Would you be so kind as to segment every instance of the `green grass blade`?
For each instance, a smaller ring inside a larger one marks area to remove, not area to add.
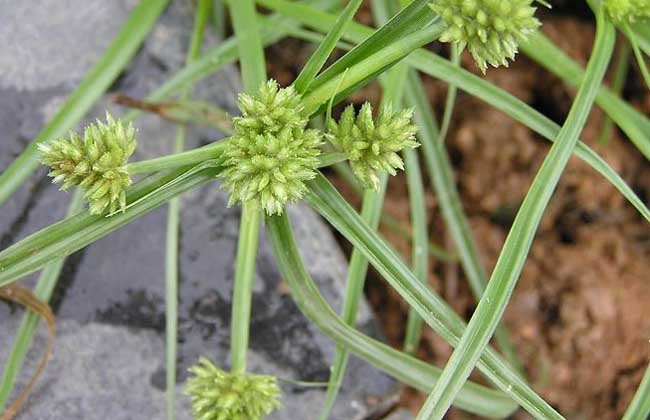
[[[597,13],[597,29],[594,47],[585,76],[568,116],[555,142],[541,166],[517,215],[503,247],[485,292],[478,305],[459,344],[454,351],[441,376],[416,419],[442,419],[450,406],[456,393],[469,376],[499,322],[517,282],[543,214],[565,167],[578,141],[579,136],[585,124],[610,60],[615,40],[615,29],[605,18],[602,10]]]
[[[644,51],[646,55],[650,55],[650,26],[647,25],[647,22],[642,20],[631,25],[631,30],[637,38],[640,48]]]
[[[477,300],[483,295],[487,282],[487,273],[480,259],[477,246],[470,227],[468,219],[464,211],[460,195],[456,187],[451,162],[435,123],[433,110],[430,105],[423,86],[417,74],[413,70],[409,75],[409,82],[407,86],[407,103],[415,109],[414,119],[419,128],[419,137],[421,145],[421,149],[430,180],[440,204],[443,217],[451,234],[464,271],[473,294]],[[501,326],[495,334],[498,346],[504,353],[511,364],[521,371],[521,365],[507,331]]]
[[[650,367],[649,365],[635,394],[622,419],[623,420],[638,420],[647,419],[650,415]]]
[[[310,92],[343,73],[346,69],[366,59],[385,47],[427,26],[432,20],[434,16],[428,6],[428,0],[415,0],[412,4],[375,32],[369,32],[361,39],[354,42],[360,43],[343,57],[335,62],[316,78],[310,86]],[[301,20],[300,16],[313,10],[309,5],[279,0],[257,0],[257,3],[291,18]],[[321,27],[326,33],[335,24],[336,18],[328,14],[330,18],[326,28]],[[347,27],[353,27],[353,23]]]
[[[429,274],[429,269],[427,249],[429,241],[426,214],[425,194],[417,152],[408,149],[404,153],[404,158],[409,198],[412,238],[411,248],[412,248],[411,262],[415,276],[424,284],[428,284]],[[419,346],[422,330],[422,320],[415,309],[409,308],[406,330],[404,341],[404,349],[407,353],[415,354]]]
[[[248,93],[254,93],[267,78],[266,73],[266,67],[261,39],[259,33],[254,1],[250,0],[236,0],[229,3],[231,19],[237,41],[244,91]]]
[[[624,31],[632,47],[639,68],[641,72],[642,76],[647,88],[650,89],[650,72],[646,64],[645,59],[639,46],[636,35],[631,31],[627,24]]]
[[[76,89],[67,99],[62,107],[48,124],[14,161],[0,175],[0,206],[6,201],[39,166],[37,156],[38,152],[37,148],[38,144],[62,136],[77,124],[101,96],[127,65],[170,0],[150,0],[140,2],[131,13],[128,19],[101,58],[88,73]]]
[[[273,251],[281,274],[291,290],[292,296],[302,312],[312,322],[326,335],[358,356],[402,382],[423,391],[429,390],[435,382],[439,372],[437,368],[366,336],[356,330],[341,319],[326,302],[306,269],[296,244],[286,211],[282,216],[267,217],[266,225]],[[516,409],[516,405],[501,393],[468,381],[454,403],[459,408],[475,414],[492,418],[503,418],[509,416]]]
[[[631,46],[627,43],[622,43],[617,57],[612,84],[612,90],[614,94],[620,97],[629,70],[630,64]],[[613,134],[614,128],[614,124],[611,118],[607,115],[605,115],[605,119],[600,136],[599,137],[598,143],[602,145],[607,145]]]
[[[458,89],[456,85],[451,84],[448,87],[443,117],[439,137],[439,141],[444,143],[448,133]],[[460,60],[462,52],[455,43],[451,48],[451,61],[455,66],[460,67]]]
[[[241,374],[246,372],[249,331],[253,286],[255,274],[255,261],[257,253],[261,214],[261,208],[257,202],[252,200],[243,204],[240,223],[233,294],[233,299],[231,323],[231,369],[233,373]],[[244,91],[253,94],[266,80],[266,69],[262,44],[257,27],[257,17],[254,0],[237,0],[230,3],[230,12],[235,34],[237,38]]]
[[[167,420],[175,420],[176,408],[177,358],[178,325],[179,255],[180,213],[181,205],[179,197],[174,197],[169,202],[167,222],[166,239],[165,274],[165,317],[166,327],[165,331],[166,349],[166,398]],[[212,0],[199,0],[196,9],[192,35],[186,59],[186,64],[193,62],[199,55],[201,49],[205,27],[207,23]],[[175,146],[175,154],[184,151],[186,129],[184,125],[178,125]],[[190,94],[189,89],[182,94],[182,99],[186,99]]]
[[[257,253],[259,230],[261,218],[261,210],[256,200],[242,204],[242,213],[239,232],[233,296],[231,331],[231,369],[233,373],[244,373],[246,369],[246,357],[248,348],[250,316],[251,310],[253,286],[255,275],[255,260]]]
[[[316,210],[351,243],[362,251],[373,266],[407,302],[411,306],[415,308],[426,323],[446,341],[453,346],[457,345],[466,327],[465,323],[441,297],[419,281],[403,262],[396,252],[369,227],[335,189],[324,176],[320,175],[315,179],[307,183],[310,191],[305,198],[309,203]],[[478,365],[479,369],[500,389],[527,410],[542,418],[563,419],[556,411],[534,392],[526,382],[522,380],[519,374],[493,350],[488,347],[484,351]]]
[[[405,60],[408,64],[431,76],[457,86],[466,92],[479,98],[535,131],[548,140],[554,141],[561,127],[522,101],[483,79],[463,69],[456,68],[448,61],[428,51],[420,49],[407,56]],[[639,212],[645,219],[650,221],[650,212],[643,202],[625,182],[601,157],[581,141],[575,151],[576,155],[607,179]],[[636,130],[643,142],[647,142],[640,127],[647,127],[650,131],[650,123],[644,116],[602,87],[596,100],[620,127],[624,120],[629,130]],[[305,6],[300,13],[292,16],[301,22],[324,32],[335,18],[326,12]],[[547,61],[556,63],[559,69],[559,75],[572,83],[580,81],[581,68],[573,66],[571,60],[567,61],[562,60],[562,53],[549,42],[551,50],[561,54]],[[344,35],[345,39],[352,42],[360,42],[372,33],[372,29],[353,22]],[[527,54],[531,54],[531,44],[540,49],[545,47],[538,42],[540,33],[531,35],[530,42],[524,46]],[[284,0],[273,0],[274,3],[284,3]],[[616,100],[616,106],[606,105]],[[555,67],[548,70],[557,71]]]
[[[313,87],[305,96],[303,102],[307,113],[314,113],[337,92],[336,98],[342,98],[351,90],[363,85],[418,48],[438,38],[444,29],[442,23],[436,22],[431,25],[404,37],[381,49],[350,67],[344,72],[334,77],[317,87]]]
[[[351,255],[348,270],[341,317],[344,323],[353,327],[356,323],[358,310],[362,296],[368,269],[368,261],[358,249],[354,248]],[[324,404],[319,419],[324,420],[328,418],[335,403],[343,381],[349,357],[349,351],[344,347],[338,344],[334,356]],[[387,177],[382,175],[380,191],[366,190],[363,195],[361,217],[372,229],[377,230],[382,211],[387,181]]]
[[[404,164],[407,182],[411,228],[411,264],[415,275],[424,285],[428,284],[429,269],[427,249],[429,243],[425,199],[425,194],[421,171],[416,150],[408,149],[403,151]],[[398,106],[402,104],[409,68],[403,63],[399,63],[391,72],[392,80],[382,80],[382,86],[390,100]],[[422,320],[414,309],[410,307],[408,315],[404,343],[405,352],[415,354],[419,346],[422,330]],[[397,4],[391,0],[372,0],[372,10],[375,20],[379,24],[384,24],[396,12]]]
[[[629,104],[605,87],[601,87],[597,97],[596,102],[630,139],[637,148],[646,158],[650,160],[650,121]],[[562,50],[557,47],[540,31],[530,36],[528,42],[522,44],[520,48],[522,52],[546,69],[574,87],[578,86],[584,76],[584,71],[581,66],[566,55]]]
[[[362,0],[351,0],[338,17],[334,25],[325,38],[319,45],[316,51],[312,54],[293,84],[299,93],[305,92],[325,63],[339,41],[346,27],[353,18],[361,4]]]
[[[26,356],[31,344],[40,320],[39,316],[32,312],[28,312],[22,319],[6,361],[5,366],[0,379],[0,412],[3,412],[6,402],[7,402],[19,373],[22,368]],[[60,259],[50,263],[45,266],[38,279],[34,291],[35,296],[46,303],[50,300],[57,283],[59,276],[64,264],[65,259]],[[82,192],[76,191],[69,206],[67,217],[71,217],[82,209],[84,201]]]
[[[404,239],[409,241],[413,240],[412,234],[394,217],[388,213],[383,212],[380,223],[391,232]],[[361,196],[362,190],[354,174],[348,166],[342,163],[338,163],[332,166],[335,171],[341,178],[354,192],[357,196]],[[426,249],[430,256],[435,258],[443,262],[457,262],[458,258],[455,254],[445,249],[440,245],[431,240],[427,244]]]
[[[342,318],[348,325],[355,326],[358,310],[362,296],[368,269],[368,261],[358,249],[354,248],[350,260],[343,305]],[[337,346],[332,366],[324,407],[319,418],[325,420],[329,417],[341,387],[349,358],[349,351],[341,346]],[[376,231],[380,223],[388,176],[383,174],[379,191],[368,190],[364,192],[363,197],[361,215],[362,219]],[[405,74],[403,66],[398,64],[382,77],[383,96],[382,103],[386,104],[390,103],[398,105],[402,102],[403,87],[405,82]]]
[[[90,215],[87,210],[79,214],[49,226],[31,235],[12,246],[0,252],[0,287],[7,285],[41,268],[48,263],[66,256],[107,235],[160,206],[181,193],[213,180],[219,171],[211,162],[192,168],[185,167],[170,171],[164,171],[151,176],[133,185],[127,193],[127,201],[134,204],[123,213],[118,213],[108,217],[97,215]],[[139,200],[147,195],[147,200]]]

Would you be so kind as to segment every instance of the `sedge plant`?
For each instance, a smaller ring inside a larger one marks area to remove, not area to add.
[[[239,115],[231,118],[232,135],[194,150],[184,150],[184,129],[179,129],[175,153],[144,161],[129,160],[138,144],[149,140],[137,137],[137,111],[121,119],[110,116],[87,126],[82,132],[65,134],[85,113],[129,59],[166,2],[144,2],[134,10],[127,26],[139,28],[129,40],[121,34],[53,121],[0,177],[0,202],[4,202],[40,162],[50,167],[50,176],[62,189],[78,189],[67,217],[0,251],[0,288],[43,269],[36,296],[48,301],[65,257],[170,201],[167,240],[167,353],[168,419],[174,419],[177,265],[180,194],[208,183],[228,191],[229,205],[241,208],[232,308],[230,366],[216,366],[210,359],[209,348],[190,370],[185,388],[196,420],[259,420],[282,405],[278,378],[247,369],[247,355],[255,265],[260,227],[265,226],[280,270],[301,312],[338,346],[321,418],[328,419],[346,370],[347,355],[352,352],[403,383],[430,394],[417,418],[441,419],[452,405],[485,418],[506,418],[520,406],[536,419],[563,419],[562,414],[540,396],[526,380],[504,327],[497,328],[527,257],[536,229],[570,157],[575,155],[603,175],[647,221],[650,211],[633,190],[597,153],[578,139],[590,110],[598,104],[644,156],[650,157],[650,120],[602,85],[612,53],[616,27],[626,37],[644,75],[650,35],[638,23],[648,20],[647,3],[642,0],[591,0],[598,33],[587,69],[582,69],[540,33],[539,2],[528,0],[452,0],[374,1],[376,30],[353,21],[362,1],[350,1],[340,10],[338,0],[230,0],[211,5],[199,0],[194,32],[186,66],[147,98],[155,101],[177,94],[186,99],[194,82],[238,60],[245,90],[238,96]],[[457,88],[478,97],[554,143],[523,201],[489,282],[455,184],[445,143]],[[286,206],[304,200],[353,245],[342,315],[338,315],[324,300],[301,258]],[[560,126],[505,91],[460,66],[460,53],[468,51],[481,75],[515,60],[519,49],[579,89],[566,121]],[[428,284],[428,232],[421,157],[466,276],[479,303],[468,324]],[[404,350],[394,349],[359,332],[354,325],[368,267],[372,266],[410,307]],[[408,265],[378,232],[388,180],[403,169],[407,176],[414,253]],[[267,76],[263,48],[288,35],[319,44],[292,85],[282,86]],[[38,321],[30,314],[21,325],[0,383],[0,409],[7,401]],[[443,370],[414,358],[422,328],[430,328],[456,350]],[[424,91],[418,71],[449,83],[450,90],[440,130]],[[363,201],[360,214],[331,185],[321,168],[338,165],[361,190]],[[382,105],[348,106],[335,118],[332,108],[378,77],[385,91]],[[223,34],[226,7],[235,34],[213,49],[199,55],[201,35],[210,16],[218,33]],[[624,418],[643,419],[650,413],[650,382],[647,372]],[[435,42],[452,44],[450,61],[425,48]],[[491,387],[467,380],[476,366]],[[326,66],[336,47],[350,50]],[[311,128],[310,121],[325,113],[323,128]],[[488,345],[496,330],[498,350]],[[257,4],[275,13],[261,14]]]

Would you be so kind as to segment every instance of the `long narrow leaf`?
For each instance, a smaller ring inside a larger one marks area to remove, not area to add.
[[[105,236],[158,207],[179,194],[214,179],[219,170],[208,164],[192,169],[187,167],[158,173],[139,182],[129,189],[127,199],[129,203],[138,202],[123,213],[118,213],[109,217],[98,215],[91,215],[86,211],[45,228],[29,236],[18,243],[0,252],[0,287],[10,283],[41,268],[49,262],[66,256]],[[144,196],[148,196],[147,200],[137,201]]]
[[[354,16],[361,4],[362,0],[351,0],[338,17],[334,25],[325,38],[319,45],[316,51],[312,54],[293,84],[299,93],[305,92],[323,66],[330,55],[336,46],[347,26]]]
[[[617,95],[607,88],[601,88],[596,98],[596,102],[623,131],[646,158],[650,160],[650,121]],[[532,35],[526,43],[522,44],[521,51],[549,71],[575,87],[580,84],[584,76],[584,71],[578,63],[569,58],[567,54],[556,46],[542,33],[538,32]]]
[[[440,379],[418,415],[418,419],[442,419],[451,404],[455,395],[470,374],[497,326],[511,296],[520,274],[542,217],[577,142],[588,116],[609,63],[615,42],[615,29],[604,16],[602,10],[597,13],[597,29],[594,47],[585,76],[566,121],[537,174],[517,215],[500,254],[485,292],[476,309],[461,340],[447,364]]]
[[[430,180],[440,204],[441,211],[452,237],[471,290],[477,300],[483,295],[488,279],[487,273],[479,257],[478,248],[470,227],[469,221],[463,209],[462,201],[454,180],[452,164],[442,141],[433,116],[434,114],[420,79],[415,71],[410,71],[407,87],[407,103],[415,109],[414,118],[420,130],[418,135],[422,145],[421,149]],[[521,370],[520,363],[508,333],[504,328],[500,326],[495,334],[496,342],[508,359],[514,366]]]

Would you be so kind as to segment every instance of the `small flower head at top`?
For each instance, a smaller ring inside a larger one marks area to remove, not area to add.
[[[379,189],[381,172],[396,175],[396,169],[403,169],[403,162],[398,153],[406,148],[414,148],[418,146],[415,136],[417,129],[411,122],[413,110],[394,111],[391,105],[384,105],[380,110],[377,120],[373,122],[372,107],[369,103],[365,103],[356,118],[352,104],[344,110],[338,123],[333,120],[328,121],[329,132],[326,137],[340,150],[345,154],[356,176],[366,188]]]
[[[613,22],[620,24],[633,23],[639,20],[650,19],[650,1],[646,0],[605,0],[604,5],[605,9]]]
[[[197,364],[189,369],[191,376],[188,380],[184,391],[192,399],[193,419],[198,420],[259,420],[280,406],[280,390],[275,377],[271,376],[245,373],[241,374],[234,374],[223,371],[216,366],[209,360],[202,357]]]
[[[439,15],[447,26],[440,38],[442,42],[449,42],[457,44],[461,50],[467,47],[481,71],[485,73],[488,64],[495,67],[508,65],[508,59],[513,60],[518,49],[518,45],[540,26],[540,22],[533,16],[537,8],[532,6],[533,0],[433,0],[430,6],[435,13]]]
[[[75,133],[71,133],[67,139],[62,139],[40,144],[41,162],[51,168],[49,174],[54,183],[61,184],[61,189],[66,190],[71,187],[76,186],[83,189],[90,205],[89,210],[91,214],[101,214],[107,209],[112,213],[126,208],[126,190],[131,183],[126,164],[136,148],[135,131],[131,123],[125,125],[121,120],[116,120],[107,113],[105,122],[98,121],[85,128],[83,138]]]
[[[234,119],[234,133],[225,150],[224,170],[221,175],[225,179],[224,185],[230,192],[229,205],[250,200],[258,200],[268,215],[281,214],[286,203],[300,200],[306,191],[305,181],[315,177],[318,165],[322,136],[318,130],[306,129],[308,120],[303,114],[301,99],[293,87],[279,88],[278,83],[272,80],[264,84],[255,96],[241,94],[238,101],[242,116]]]

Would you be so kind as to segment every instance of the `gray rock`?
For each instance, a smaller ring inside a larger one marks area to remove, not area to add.
[[[166,211],[163,207],[69,257],[52,303],[60,321],[56,357],[20,419],[87,419],[112,417],[117,419],[164,418],[164,254]],[[5,168],[48,121],[115,34],[135,2],[128,0],[105,2],[101,0],[41,0],[38,5],[23,6],[8,0],[0,0],[0,44],[11,47],[0,54],[0,126],[4,135],[0,147],[0,169]],[[226,369],[228,365],[230,302],[239,216],[238,208],[226,209],[227,194],[215,182],[183,195],[180,261],[181,278],[179,312],[179,383],[185,379],[185,370],[202,354],[208,356]],[[335,346],[301,315],[282,283],[266,239],[262,233],[257,264],[249,360],[250,370],[302,381],[325,381]],[[112,89],[138,97],[144,96],[182,66],[193,19],[191,1],[175,1],[162,17],[142,49]],[[70,195],[58,192],[41,169],[3,208],[0,218],[0,249],[7,246],[64,216]],[[346,262],[328,228],[308,208],[300,206],[289,209],[300,245],[311,272],[328,301],[339,310]],[[393,381],[361,361],[353,358],[333,419],[364,419],[393,389]],[[139,142],[136,160],[171,152],[176,127],[149,115],[136,120]],[[325,395],[322,389],[284,385],[284,407],[270,419],[314,419]],[[194,95],[235,113],[235,97],[240,88],[236,69],[229,67],[198,85]],[[0,304],[0,348],[7,349],[20,313]],[[187,147],[196,147],[223,136],[215,129],[188,129]],[[364,304],[360,318],[361,329],[373,333],[373,319]],[[110,104],[108,97],[90,114],[101,117],[107,107],[116,115],[124,111]],[[178,418],[188,418],[187,400],[182,396]],[[208,36],[206,48],[219,42]],[[30,363],[36,363],[37,354],[30,356]],[[33,284],[33,275],[22,284]]]

